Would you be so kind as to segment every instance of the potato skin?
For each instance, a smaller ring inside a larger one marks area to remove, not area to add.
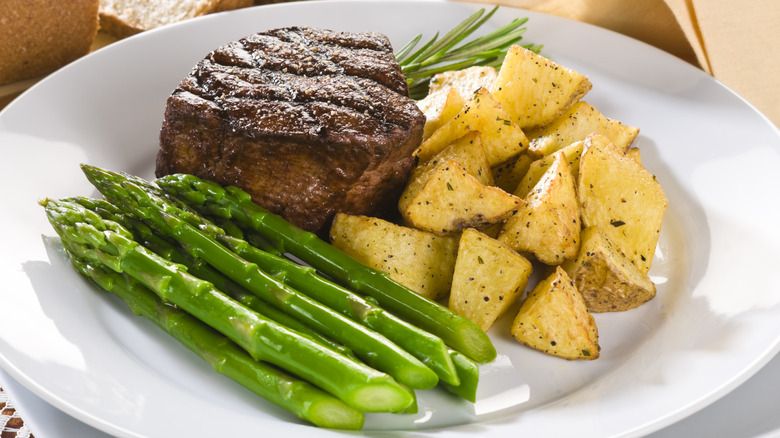
[[[469,228],[464,231],[460,239],[449,303],[449,308],[477,323],[484,331],[488,331],[495,321],[500,317],[521,297],[524,292],[533,268],[531,262],[502,243],[477,230]]]
[[[486,148],[487,155],[491,166],[499,165],[517,156],[528,149],[529,142],[528,138],[519,126],[510,120],[510,116],[505,112],[492,94],[486,88],[480,88],[470,98],[459,113],[433,132],[417,149],[413,154],[422,162],[426,162],[457,139],[471,132],[478,132],[482,135]]]
[[[498,237],[500,241],[521,252],[529,252],[539,261],[548,265],[557,265],[576,256],[579,249],[581,228],[579,203],[576,196],[575,181],[568,162],[563,152],[557,152],[554,156],[554,160],[542,177],[525,199],[525,204],[519,208],[517,213],[506,221]]]
[[[591,134],[585,141],[585,148],[580,159],[577,192],[582,211],[583,227],[600,226],[610,239],[643,273],[647,273],[651,267],[668,201],[660,184],[652,174],[636,161],[635,157],[628,156],[601,134]]]
[[[531,141],[529,149],[531,153],[547,156],[575,142],[583,140],[593,132],[598,132],[606,137],[622,151],[626,151],[640,132],[638,128],[625,125],[616,120],[605,117],[592,105],[584,101],[579,101],[570,107],[566,112],[544,127],[526,133]]]
[[[461,167],[457,162],[450,160],[442,163],[433,172],[425,184],[408,204],[402,215],[405,222],[410,226],[444,236],[457,234],[467,228],[483,228],[504,221],[517,211],[523,200],[496,187],[483,185],[476,178]]]
[[[563,269],[556,267],[555,271],[540,283],[528,294],[512,324],[511,331],[514,338],[520,342],[547,354],[571,360],[577,359],[594,360],[600,356],[600,348],[598,344],[598,330],[593,316],[588,312],[583,298],[572,281]]]
[[[582,241],[579,254],[574,260],[564,263],[562,267],[572,279],[583,297],[590,312],[612,312],[629,310],[638,307],[655,297],[656,289],[652,281],[616,246],[598,226],[585,228],[581,235]]]
[[[552,61],[520,46],[513,46],[509,50],[498,73],[498,77],[492,82],[491,91],[501,106],[510,116],[512,121],[525,131],[547,125],[557,118],[583,97],[592,87],[590,80],[585,76]]]
[[[458,241],[456,237],[446,237],[394,224],[384,220],[372,217],[338,213],[329,232],[332,245],[367,265],[386,273],[393,279],[406,286],[421,295],[434,300],[442,299],[448,295],[451,287]]]

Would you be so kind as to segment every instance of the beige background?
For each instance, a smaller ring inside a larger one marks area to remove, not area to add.
[[[744,97],[773,121],[776,126],[780,126],[780,2],[775,0],[515,0],[469,0],[524,8],[557,15],[586,22],[610,29],[646,42],[669,52],[703,69]]]
[[[558,15],[608,28],[654,45],[703,69],[744,97],[766,115],[776,126],[780,126],[780,2],[775,0],[522,0],[470,0],[485,3],[493,3],[524,8]],[[0,86],[0,109],[9,102],[36,80],[29,80]],[[99,39],[97,45],[105,43]]]
[[[776,125],[780,127],[780,3],[775,0],[541,0],[472,0],[526,8],[587,22],[611,29],[654,45],[700,67],[743,96],[772,120]],[[39,79],[37,78],[0,86],[0,109]],[[4,393],[0,387],[0,408],[7,407]],[[94,46],[101,46],[112,41],[98,38]],[[4,429],[4,435],[15,431]]]

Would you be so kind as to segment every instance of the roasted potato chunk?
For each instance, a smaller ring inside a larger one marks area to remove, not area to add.
[[[556,267],[555,272],[541,282],[528,294],[512,324],[511,331],[514,338],[520,342],[547,354],[572,360],[577,359],[594,360],[600,356],[600,348],[598,344],[598,330],[594,318],[588,311],[584,301],[573,282],[560,267]]]
[[[658,181],[640,164],[615,146],[605,137],[599,134],[591,134],[585,141],[585,148],[580,159],[578,181],[578,197],[582,211],[583,226],[600,226],[609,236],[611,241],[619,247],[644,274],[650,269],[658,240],[663,219],[667,206],[667,199]]]
[[[522,296],[532,271],[532,264],[528,260],[500,242],[474,229],[467,229],[461,234],[449,301],[449,308],[473,321],[487,332],[495,321],[514,303]]]
[[[479,132],[472,132],[458,139],[426,163],[421,163],[413,169],[406,186],[399,200],[399,211],[404,212],[409,204],[425,186],[441,163],[448,161],[454,161],[481,184],[489,186],[494,184],[493,177]]]
[[[505,220],[514,213],[524,201],[495,187],[483,185],[453,160],[449,160],[438,165],[430,178],[408,204],[402,215],[407,224],[416,228],[441,235],[453,234],[467,228],[482,228]]]
[[[528,140],[522,130],[512,122],[496,100],[486,89],[480,88],[457,115],[431,134],[416,150],[415,154],[421,162],[427,161],[457,139],[473,131],[480,132],[491,166],[500,164],[522,153],[528,146]]]
[[[466,103],[466,101],[456,88],[446,88],[429,93],[425,98],[417,101],[417,105],[424,114],[426,118],[423,134],[423,139],[427,139],[436,130],[458,114]]]
[[[562,114],[585,95],[592,87],[590,80],[585,76],[562,66],[520,46],[511,46],[490,89],[502,108],[521,129],[526,130],[543,126],[551,122]]]
[[[463,97],[468,98],[480,88],[489,88],[497,76],[497,72],[494,67],[486,66],[473,66],[463,69],[444,72],[434,75],[429,84],[429,93],[435,92],[443,89],[452,88],[457,89]]]
[[[333,245],[366,265],[386,273],[393,279],[425,297],[436,300],[446,297],[451,287],[458,242],[458,238],[438,236],[427,232],[397,225],[377,218],[337,213],[330,231],[330,240]]]
[[[629,149],[625,151],[626,156],[627,156],[635,161],[639,164],[641,165],[642,163],[641,154],[640,149],[636,148],[629,148]]]
[[[517,196],[524,198],[528,195],[557,157],[553,154],[534,161],[530,164],[528,170],[517,186],[513,193]],[[578,141],[558,151],[564,154],[567,161],[573,177],[576,179],[579,171],[579,163],[580,157],[584,148],[584,141]]]
[[[569,275],[582,295],[590,312],[604,312],[623,311],[635,308],[652,299],[656,293],[655,285],[610,239],[601,226],[590,226],[581,232],[581,246],[578,256],[573,260],[565,262],[561,266]]]
[[[530,155],[524,153],[505,163],[495,166],[491,168],[494,178],[494,185],[509,193],[514,193],[523,177],[525,176],[529,169],[531,164],[534,160]]]
[[[583,140],[593,132],[598,132],[603,135],[621,150],[626,151],[639,133],[638,128],[625,125],[618,121],[606,117],[590,104],[584,101],[576,103],[563,114],[544,127],[526,133],[530,140],[529,153],[546,156],[575,142]]]
[[[530,253],[540,262],[550,265],[557,265],[568,259],[574,258],[579,250],[581,225],[580,220],[580,213],[575,186],[575,180],[571,173],[570,166],[563,152],[559,152],[553,155],[555,159],[539,181],[525,199],[525,204],[520,207],[517,213],[507,220],[497,239],[517,251]]]

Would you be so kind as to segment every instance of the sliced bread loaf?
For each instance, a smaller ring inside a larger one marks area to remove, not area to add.
[[[101,30],[118,38],[123,38],[146,30],[211,13],[240,8],[253,5],[253,0],[182,0],[178,1],[166,0],[100,0],[100,22]]]
[[[49,73],[89,52],[96,35],[98,27],[98,0],[69,0],[66,8],[61,2],[48,0],[1,0],[0,5],[0,84],[9,83],[24,79],[38,77]]]

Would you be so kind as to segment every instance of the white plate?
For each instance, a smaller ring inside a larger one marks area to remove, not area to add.
[[[691,437],[725,438],[744,437],[780,438],[780,418],[778,411],[780,404],[780,394],[776,389],[780,384],[780,356],[776,356],[748,380],[733,391],[700,411],[681,420],[646,436],[646,438],[668,438]],[[0,369],[0,385],[8,394],[14,406],[36,438],[76,437],[81,438],[108,438],[108,435],[62,412],[30,392]]]
[[[780,134],[766,119],[734,93],[690,65],[639,42],[589,25],[504,7],[488,26],[494,29],[516,16],[530,16],[526,41],[545,44],[545,55],[590,77],[595,86],[586,99],[609,116],[642,129],[638,141],[645,165],[659,177],[670,202],[652,275],[658,283],[658,296],[645,306],[625,313],[597,315],[603,357],[593,362],[570,362],[542,355],[512,342],[503,323],[491,331],[500,355],[495,362],[482,367],[482,383],[477,405],[461,402],[436,389],[421,393],[419,415],[369,415],[366,435],[395,436],[398,429],[414,430],[411,435],[510,437],[519,432],[556,436],[633,436],[650,432],[680,419],[716,400],[751,376],[780,349],[780,296],[774,275],[780,260],[780,206],[775,192],[780,185]],[[3,247],[0,253],[0,366],[29,390],[60,409],[101,430],[120,436],[242,436],[257,430],[269,436],[334,436],[340,433],[310,428],[221,376],[151,324],[131,314],[118,300],[96,291],[71,270],[37,202],[40,198],[96,194],[80,173],[78,164],[84,162],[151,178],[165,98],[205,53],[225,42],[271,27],[306,25],[356,31],[384,31],[398,47],[417,33],[449,28],[480,6],[456,2],[294,2],[210,16],[129,38],[75,62],[32,88],[0,114],[0,127]]]

